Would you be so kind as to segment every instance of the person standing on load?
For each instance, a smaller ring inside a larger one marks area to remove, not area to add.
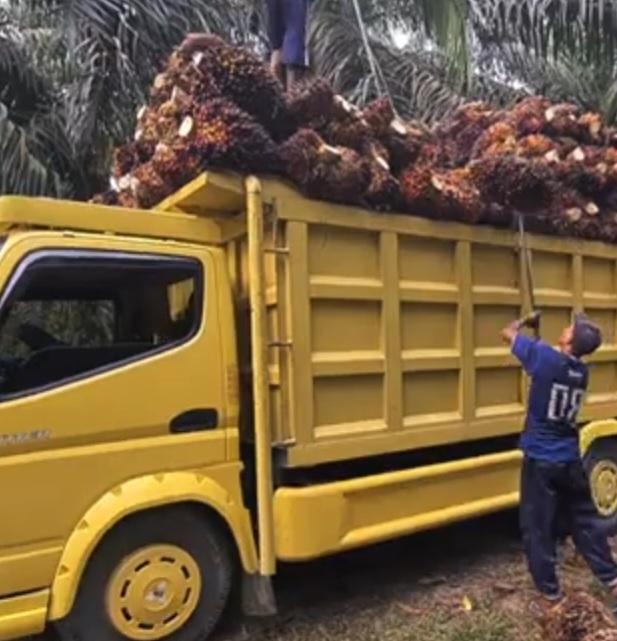
[[[537,327],[538,315],[512,323],[502,331],[502,336],[531,379],[525,428],[521,440],[524,457],[521,479],[521,525],[528,566],[535,585],[541,596],[539,605],[544,612],[563,598],[556,572],[557,544],[560,524],[566,524],[577,549],[597,578],[617,597],[617,565],[614,560],[605,534],[600,526],[586,474],[580,457],[577,418],[588,384],[588,366],[580,359],[597,351],[602,342],[601,331],[584,314],[577,314],[572,325],[564,329],[559,340],[559,350],[542,341],[520,334],[522,327]]]
[[[270,42],[272,50],[271,61],[271,70],[288,89],[304,76],[308,65],[307,26],[310,0],[266,0],[268,17],[268,27]]]

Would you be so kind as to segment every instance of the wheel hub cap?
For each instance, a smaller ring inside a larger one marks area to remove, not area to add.
[[[191,555],[182,549],[172,545],[160,545],[142,548],[124,559],[110,578],[107,588],[106,597],[107,613],[116,630],[126,637],[139,641],[152,641],[164,638],[181,628],[195,611],[202,589],[199,567]]]
[[[606,517],[613,516],[617,511],[617,464],[608,460],[604,460],[597,463],[592,470],[590,478],[593,499],[597,509],[601,515]]]

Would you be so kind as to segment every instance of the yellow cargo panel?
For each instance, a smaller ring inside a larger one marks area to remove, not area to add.
[[[377,214],[304,199],[278,183],[265,182],[265,196],[273,205],[268,244],[280,251],[268,254],[270,328],[272,333],[271,372],[274,437],[287,451],[287,464],[298,466],[513,434],[521,430],[524,412],[526,381],[499,335],[503,326],[529,309],[519,238],[514,232],[425,220],[407,216]],[[554,343],[574,310],[585,309],[604,331],[605,345],[591,360],[592,382],[584,418],[617,417],[617,247],[561,238],[528,236],[528,245],[532,252],[536,304],[543,312],[543,338]]]
[[[523,423],[526,384],[520,368],[500,340],[500,329],[531,307],[517,232],[373,212],[306,199],[278,181],[263,181],[267,218],[265,233],[269,347],[273,441],[286,452],[287,465],[300,466],[482,439],[518,433]],[[543,338],[553,344],[575,310],[584,309],[603,329],[606,344],[591,359],[591,385],[583,419],[617,417],[617,246],[578,240],[530,235],[526,241],[532,255],[536,306],[543,312]],[[238,200],[237,180],[208,175],[188,187],[163,208],[204,216],[212,209],[207,202],[214,187],[216,205],[225,204],[230,272],[238,307],[238,332],[241,354],[247,374],[251,356],[248,341],[248,272],[242,215],[232,216]]]

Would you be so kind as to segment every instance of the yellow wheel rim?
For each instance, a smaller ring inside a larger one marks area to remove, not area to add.
[[[599,513],[603,516],[608,517],[615,515],[617,512],[617,465],[609,460],[602,460],[595,464],[591,472],[590,479],[593,500]]]
[[[109,580],[106,593],[106,606],[108,615],[116,630],[129,639],[150,641],[164,638],[181,628],[188,620],[196,609],[202,587],[199,567],[191,555],[181,548],[171,545],[157,545],[143,548],[125,558],[117,568]]]

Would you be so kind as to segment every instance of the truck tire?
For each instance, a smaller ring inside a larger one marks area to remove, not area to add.
[[[232,583],[234,565],[231,548],[223,529],[196,510],[181,506],[141,513],[121,523],[106,536],[92,556],[83,575],[71,614],[55,625],[62,641],[156,641],[163,639],[170,641],[202,641],[208,637],[217,623],[227,603]]]
[[[584,464],[589,480],[593,500],[603,527],[609,535],[614,535],[617,531],[617,438],[609,437],[599,439],[592,443],[584,458]]]

